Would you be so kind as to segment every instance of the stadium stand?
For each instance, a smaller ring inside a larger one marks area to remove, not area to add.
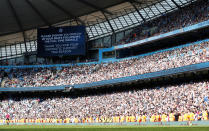
[[[200,22],[205,21],[209,19],[209,2],[206,0],[201,0],[194,4],[192,4],[174,12],[164,15],[158,18],[143,24],[137,27],[129,34],[116,44],[127,44],[127,43],[143,39],[153,36],[169,32],[174,30],[183,28],[188,26],[193,25]]]
[[[118,59],[104,61],[67,64],[47,65],[26,65],[14,66],[6,64],[8,66],[0,66],[0,85],[1,89],[17,89],[12,92],[0,90],[0,125],[5,123],[36,124],[50,123],[55,124],[66,124],[70,123],[74,124],[81,123],[141,123],[149,122],[153,123],[174,122],[174,121],[183,122],[204,121],[209,122],[209,81],[208,77],[209,61],[209,38],[205,38],[194,41],[180,44],[176,43],[176,47],[162,48],[156,51],[148,52],[135,56]],[[209,16],[209,4],[208,0],[199,0],[184,7],[178,7],[178,10],[161,16],[145,23],[137,27],[120,41],[114,45],[124,44],[168,32],[202,22],[208,20]],[[163,71],[171,72],[173,76],[164,76],[158,81],[164,81],[159,84],[157,79],[149,79],[146,81],[138,81],[135,78],[135,83],[129,83],[129,78],[150,75],[149,73],[163,74]],[[35,92],[32,88],[46,88],[51,87],[49,90],[43,90],[39,92]],[[176,69],[183,70],[180,75],[173,71]],[[116,83],[112,89],[113,84],[104,83],[108,80]],[[94,82],[100,82],[100,87],[93,86]],[[180,78],[188,80],[186,82],[178,81]],[[28,87],[26,93],[20,89]],[[205,72],[206,79],[201,76]],[[123,79],[125,83],[119,84]],[[198,80],[194,80],[197,76]],[[186,72],[188,68],[189,72]]]
[[[128,91],[124,92],[116,92],[108,94],[100,94],[100,95],[95,92],[95,95],[88,95],[88,93],[84,96],[77,97],[67,96],[58,96],[53,97],[53,95],[46,95],[38,97],[24,97],[22,96],[9,98],[2,98],[0,105],[0,122],[4,122],[4,117],[9,113],[13,122],[24,123],[96,123],[103,122],[101,123],[112,122],[144,122],[148,121],[152,122],[181,121],[189,121],[208,120],[208,114],[209,106],[208,102],[209,86],[209,81],[203,81],[201,82],[192,82],[184,84],[163,86],[161,87],[159,86],[152,88]],[[177,114],[177,118],[175,118]]]
[[[13,69],[8,73],[8,77],[4,78],[5,82],[4,87],[31,87],[48,86],[67,85],[71,85],[84,83],[88,83],[105,80],[113,79],[123,77],[136,75],[159,71],[183,66],[205,62],[209,61],[208,54],[208,50],[209,46],[208,41],[204,41],[199,44],[190,45],[182,48],[175,48],[167,51],[159,52],[142,56],[144,57],[135,58],[118,62],[99,64],[89,65],[75,66],[65,67],[62,69],[57,69],[56,67],[50,68],[43,68],[21,69]]]

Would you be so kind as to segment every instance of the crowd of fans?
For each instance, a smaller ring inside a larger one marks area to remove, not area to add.
[[[71,85],[85,83],[89,83],[103,80],[107,80],[116,78],[136,75],[153,72],[174,68],[180,67],[188,65],[200,63],[209,61],[209,42],[207,41],[199,44],[191,45],[182,48],[178,48],[171,50],[160,52],[154,54],[131,59],[127,60],[123,60],[119,62],[90,65],[73,66],[65,67],[58,69],[56,67],[50,68],[44,68],[22,69],[14,69],[9,72],[7,77],[4,77],[3,83],[4,87],[31,87],[48,86],[67,85]]]
[[[209,103],[208,99],[209,95],[209,81],[203,81],[201,82],[192,82],[184,84],[178,85],[172,85],[160,87],[156,87],[151,89],[143,88],[145,89],[127,91],[123,92],[119,92],[89,96],[88,95],[80,97],[61,96],[53,98],[48,96],[45,98],[41,97],[31,98],[5,98],[0,101],[0,122],[4,122],[5,116],[10,115],[10,119],[16,122],[37,122],[35,123],[43,122],[68,123],[91,122],[134,122],[149,121],[153,122],[158,121],[175,121],[173,120],[182,121],[208,120]],[[176,120],[176,115],[178,116]]]
[[[144,89],[125,92],[118,92],[114,93],[90,96],[71,98],[73,97],[46,97],[44,100],[43,97],[27,98],[8,98],[0,100],[0,123],[4,123],[7,115],[11,120],[11,122],[16,122],[23,123],[27,122],[42,123],[81,123],[104,122],[144,122],[149,121],[153,122],[164,121],[183,121],[208,120],[209,102],[209,84],[208,80],[203,82],[195,82],[179,85],[172,85],[164,87],[156,87],[153,89]],[[0,71],[0,84],[4,87],[33,87],[46,86],[69,85],[94,82],[103,80],[107,80],[116,78],[136,75],[153,72],[195,64],[209,61],[209,42],[207,41],[199,44],[191,45],[184,47],[135,58],[112,63],[106,63],[90,65],[73,66],[58,68],[54,67],[50,68],[39,68],[17,69],[13,69],[7,72]],[[153,31],[143,32],[143,27],[139,27],[132,35],[134,35],[134,40],[138,39],[142,39],[149,36],[167,32],[203,21],[208,19],[209,5],[208,0],[202,0],[194,4],[192,4],[170,15],[166,15],[158,19],[144,25],[142,25],[150,28],[153,27]],[[132,41],[133,39],[124,39],[125,43]]]
[[[71,85],[83,83],[87,83],[104,80],[134,75],[137,75],[152,72],[173,68],[204,62],[208,61],[209,55],[208,46],[209,42],[204,42],[204,43],[179,49],[168,51],[147,56],[136,59],[126,60],[119,62],[105,64],[93,65],[74,66],[68,67],[62,69],[50,68],[19,69],[15,69],[9,72],[7,77],[3,77],[0,73],[0,84],[6,87],[28,87],[43,86],[66,85]],[[143,39],[149,36],[167,32],[190,25],[203,21],[208,20],[209,16],[209,4],[208,0],[201,0],[180,9],[170,14],[162,16],[151,22],[147,22],[133,31],[131,35],[121,41],[125,43],[129,42],[133,40]]]
[[[125,44],[134,41],[144,39],[148,37],[158,35],[160,34],[169,32],[174,30],[179,29],[192,25],[196,24],[200,22],[205,21],[209,19],[209,4],[208,0],[200,0],[183,8],[173,12],[169,14],[164,15],[154,20],[146,22],[143,24],[137,27],[129,34],[120,41],[116,43],[119,44]]]

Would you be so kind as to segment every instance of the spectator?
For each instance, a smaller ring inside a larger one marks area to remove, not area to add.
[[[120,41],[116,43],[117,45],[120,44],[126,44],[133,41],[144,39],[148,37],[154,36],[160,34],[169,32],[174,30],[183,28],[187,26],[193,25],[198,23],[201,22],[208,20],[209,16],[208,14],[209,10],[209,4],[208,0],[200,0],[188,5],[184,7],[180,10],[175,11],[162,16],[153,20],[152,21],[152,22],[149,21],[135,28],[133,31]],[[129,37],[133,35],[136,37]]]
[[[14,69],[10,71],[8,77],[4,77],[4,87],[36,87],[66,85],[71,85],[85,83],[89,83],[99,81],[112,79],[116,78],[136,75],[153,72],[174,68],[180,67],[188,65],[195,64],[208,61],[207,53],[209,52],[208,49],[209,45],[208,40],[207,42],[203,42],[199,44],[187,46],[188,47],[179,48],[162,52],[154,53],[154,54],[132,59],[124,60],[119,62],[88,65],[74,66],[64,67],[61,69],[54,67],[50,68]]]
[[[191,82],[186,84],[165,86],[166,87],[158,87],[151,89],[144,89],[136,91],[118,92],[109,94],[105,94],[90,96],[89,97],[87,93],[85,97],[79,97],[75,98],[59,96],[60,97],[54,97],[45,96],[45,98],[41,97],[31,98],[23,97],[17,98],[13,97],[8,99],[4,97],[0,104],[0,120],[4,119],[7,114],[10,114],[10,119],[15,120],[38,119],[46,120],[50,118],[57,120],[63,120],[69,118],[70,122],[74,122],[75,118],[77,122],[86,122],[91,120],[93,122],[105,121],[106,122],[119,122],[118,119],[123,118],[123,121],[128,121],[132,122],[142,119],[140,120],[146,121],[146,119],[152,121],[173,121],[175,117],[174,115],[180,112],[183,117],[183,121],[204,120],[208,120],[207,116],[208,116],[207,112],[209,108],[209,104],[204,102],[204,97],[209,95],[209,81],[204,81],[202,82]],[[144,116],[142,115],[147,114]]]

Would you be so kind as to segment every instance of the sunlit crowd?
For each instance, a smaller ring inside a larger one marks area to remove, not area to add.
[[[153,36],[172,31],[183,28],[189,26],[205,21],[209,19],[209,4],[208,0],[200,0],[196,2],[185,7],[180,10],[175,11],[171,13],[166,14],[156,19],[145,23],[137,27],[129,34],[120,41],[116,43],[118,44],[125,44],[130,42],[147,38]]]
[[[90,65],[85,65],[64,67],[60,69],[55,68],[57,67],[49,68],[41,68],[19,69],[13,69],[6,73],[9,75],[4,75],[1,86],[6,87],[32,87],[47,86],[68,85],[72,85],[84,83],[89,83],[98,81],[107,80],[123,77],[137,75],[142,74],[164,70],[174,68],[180,67],[188,65],[200,63],[209,61],[209,42],[207,41],[199,44],[190,45],[182,48],[177,48],[170,50],[147,55],[136,58],[121,61],[112,63],[106,63]]]
[[[86,96],[74,97],[64,97],[62,96],[53,98],[48,96],[43,97],[27,98],[22,97],[20,98],[14,98],[16,97],[2,99],[0,103],[0,122],[5,122],[5,116],[9,113],[11,122],[16,122],[23,123],[27,122],[38,123],[73,123],[118,122],[150,122],[183,121],[189,121],[208,120],[209,103],[208,99],[209,95],[209,81],[204,81],[202,82],[192,82],[184,84],[178,85],[172,85],[160,87],[156,87],[151,89],[147,88],[145,89],[111,93],[107,94],[97,94],[89,96],[86,93]]]
[[[154,88],[145,88],[129,91],[107,93],[99,94],[89,95],[77,97],[66,96],[52,97],[54,96],[27,97],[0,97],[0,123],[5,123],[9,121],[11,123],[105,123],[140,122],[162,122],[185,121],[203,121],[209,119],[209,81],[203,81],[201,82],[193,82],[176,85],[158,86]],[[14,69],[6,70],[0,70],[0,87],[12,87],[16,88],[27,87],[43,87],[65,85],[71,85],[95,82],[105,80],[137,75],[191,65],[205,62],[209,62],[209,40],[204,42],[184,46],[167,50],[154,52],[154,53],[142,55],[135,58],[130,58],[114,62],[95,64],[74,65],[65,67],[37,68]],[[209,16],[209,4],[208,0],[201,0],[197,2],[168,15],[165,15],[150,22],[144,24],[136,29],[129,35],[117,44],[122,44],[160,34],[208,20]],[[151,29],[146,31],[145,27]]]

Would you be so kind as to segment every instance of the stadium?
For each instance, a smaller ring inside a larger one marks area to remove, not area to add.
[[[17,130],[23,131],[34,130],[42,131],[51,130],[68,130],[89,131],[96,130],[103,131],[116,130],[120,131],[133,130],[151,131],[155,130],[170,131],[177,130],[194,131],[198,130],[203,131],[209,130],[209,0],[203,0],[80,0],[0,0],[0,7],[0,55],[0,130],[6,131]]]

